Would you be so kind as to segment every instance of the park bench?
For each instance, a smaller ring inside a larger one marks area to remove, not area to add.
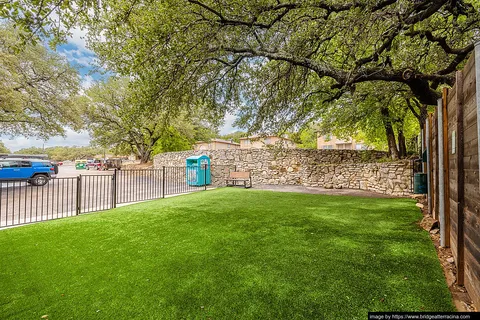
[[[229,186],[239,186],[238,182],[243,183],[244,188],[251,188],[252,186],[252,181],[250,171],[244,172],[239,172],[233,171],[229,173],[229,177],[226,180],[226,185]],[[240,186],[242,185],[241,183]]]

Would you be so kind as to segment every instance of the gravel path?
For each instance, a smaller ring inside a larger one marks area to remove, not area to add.
[[[294,192],[314,194],[337,195],[343,195],[363,197],[380,198],[398,198],[400,197],[390,195],[382,194],[377,193],[363,190],[355,189],[328,189],[321,187],[292,186],[282,185],[254,185],[253,188],[255,189],[275,191],[282,192]]]

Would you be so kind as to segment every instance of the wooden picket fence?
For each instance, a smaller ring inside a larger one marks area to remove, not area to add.
[[[480,45],[476,46],[476,56],[472,54],[462,71],[456,71],[456,83],[452,89],[445,88],[435,112],[430,114],[425,125],[426,131],[430,137],[426,139],[429,151],[429,210],[435,219],[440,220],[441,228],[441,244],[452,249],[457,269],[457,284],[464,285],[471,297],[477,309],[480,309],[480,192],[479,169],[479,137],[480,127],[478,123],[479,107],[480,103],[478,90],[480,83]]]

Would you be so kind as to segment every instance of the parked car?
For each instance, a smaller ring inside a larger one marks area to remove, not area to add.
[[[55,168],[54,169],[55,174],[58,174],[59,170],[58,166],[59,168],[59,166],[58,162],[50,161],[51,165]]]
[[[102,168],[102,170],[116,169],[120,170],[121,168],[122,160],[119,158],[111,158],[113,159],[108,159],[104,161]]]
[[[47,184],[49,180],[56,177],[55,168],[49,160],[10,158],[8,159],[0,159],[0,180],[24,180],[36,186],[43,186]]]
[[[46,154],[7,154],[3,153],[5,154],[0,154],[0,158],[4,158],[5,159],[9,158],[22,159],[35,159],[48,160],[48,155]]]
[[[75,166],[76,170],[85,169],[87,168],[87,160],[75,160]]]
[[[93,160],[87,160],[87,165],[86,169],[89,170],[100,170],[102,167],[102,161],[97,159]]]

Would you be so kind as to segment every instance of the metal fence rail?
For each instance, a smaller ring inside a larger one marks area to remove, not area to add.
[[[118,204],[135,202],[155,199],[163,197],[163,169],[145,169],[137,170],[133,169],[131,170],[123,170],[115,171],[116,187],[116,203]]]
[[[10,226],[55,219],[114,208],[119,204],[136,202],[161,198],[170,195],[206,190],[207,183],[199,184],[187,181],[187,167],[162,167],[162,169],[115,170],[114,174],[88,175],[81,175],[77,177],[52,179],[44,186],[33,186],[29,180],[0,180],[0,228]],[[218,179],[224,174],[221,170]],[[202,174],[206,174],[206,170],[202,169]]]
[[[165,195],[179,194],[192,192],[206,189],[206,184],[198,185],[187,183],[187,166],[181,167],[163,167],[165,180],[166,183],[165,188]],[[203,169],[204,173],[206,171]]]
[[[77,189],[77,178],[60,178],[51,180],[46,186],[35,186],[31,184],[29,180],[23,181],[6,181],[4,180],[0,182],[0,227],[16,225],[34,222],[61,218],[76,215],[77,209],[77,201],[76,197]]]
[[[78,213],[85,213],[106,210],[113,208],[113,198],[115,176],[110,174],[106,175],[83,175],[79,176],[80,180],[79,205],[77,209]]]

